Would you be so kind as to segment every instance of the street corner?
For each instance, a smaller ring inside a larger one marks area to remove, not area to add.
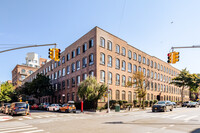
[[[10,120],[14,117],[11,116],[0,116],[0,122]]]

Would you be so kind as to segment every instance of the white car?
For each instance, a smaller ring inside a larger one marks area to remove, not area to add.
[[[59,111],[60,106],[58,105],[60,104],[50,104],[52,105],[48,106],[47,111]]]

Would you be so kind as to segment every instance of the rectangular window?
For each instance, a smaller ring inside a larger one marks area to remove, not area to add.
[[[65,81],[63,79],[62,84],[62,89],[65,89]]]
[[[79,46],[76,50],[76,55],[80,55],[80,48]]]
[[[110,71],[108,74],[108,83],[111,84],[112,84],[112,73]]]
[[[108,41],[107,49],[111,51],[112,51],[112,42],[110,41]]]
[[[80,61],[77,61],[76,64],[76,69],[79,70],[80,68]]]
[[[62,71],[62,76],[65,76],[65,68],[63,68]]]
[[[75,63],[72,63],[72,67],[71,70],[72,68],[72,73],[75,72]]]
[[[80,76],[77,76],[77,85],[81,84],[80,83]]]
[[[67,66],[67,74],[71,73],[70,72],[70,66]]]
[[[63,56],[62,59],[62,64],[66,63],[65,62],[65,56]]]
[[[108,56],[108,66],[111,67],[112,67],[112,56]]]
[[[67,61],[71,60],[70,59],[70,54],[67,54]]]
[[[118,45],[116,45],[116,53],[118,53],[119,55],[120,51],[120,46]]]
[[[105,64],[105,55],[106,54],[102,53],[101,52],[100,61],[101,64]]]
[[[94,59],[93,54],[90,54],[89,57],[89,65],[95,64],[94,63]]]
[[[82,59],[83,64],[82,62],[82,64],[83,66],[81,67],[85,68],[87,65],[87,58],[86,57]]]
[[[83,79],[84,81],[87,77],[87,74],[85,74],[87,73],[83,74]]]
[[[57,79],[57,72],[55,72],[54,75],[55,79]]]
[[[120,85],[120,75],[118,74],[116,74],[116,85]]]
[[[93,39],[90,39],[89,42],[89,48],[93,47],[94,46]]]
[[[70,88],[70,81],[71,80],[67,79],[67,88]]]
[[[128,58],[131,59],[132,57],[132,53],[129,49],[128,54]]]
[[[85,44],[87,43],[83,44],[83,54],[87,49],[87,44]]]
[[[75,50],[73,50],[72,53],[72,58],[76,57],[75,56]]]
[[[72,81],[72,87],[75,87],[75,78],[73,76]]]
[[[130,63],[128,63],[128,72],[132,72],[132,64]]]
[[[138,58],[138,62],[141,62],[141,55],[139,55]]]
[[[100,73],[100,80],[101,82],[105,82],[105,71],[101,70]]]
[[[125,86],[126,84],[126,78],[123,74],[122,79],[122,86]]]

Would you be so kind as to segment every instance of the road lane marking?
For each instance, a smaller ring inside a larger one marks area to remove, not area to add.
[[[40,116],[33,116],[37,118],[43,118]]]
[[[36,130],[34,131],[22,132],[23,133],[32,133],[39,132],[43,132],[45,130]]]
[[[31,117],[25,116],[22,118],[33,119],[32,117]]]
[[[16,132],[28,130],[32,130],[39,129],[37,127],[33,127],[33,128],[20,129],[15,130],[11,130],[2,132],[3,133]]]
[[[181,116],[177,116],[171,119],[175,119],[187,116],[185,115],[179,115]]]
[[[169,127],[173,127],[175,125],[169,125]]]
[[[185,122],[190,120],[191,119],[198,117],[196,116],[192,116],[190,117],[186,117],[188,118],[184,119]]]
[[[16,129],[20,128],[18,129],[23,128],[29,128],[34,126],[29,125],[27,126],[15,127],[10,128],[6,128],[0,129],[0,131],[9,130]]]
[[[166,127],[162,127],[161,130],[167,129],[166,128]]]

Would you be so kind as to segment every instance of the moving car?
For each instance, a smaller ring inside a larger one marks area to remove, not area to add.
[[[24,102],[15,102],[11,104],[10,107],[9,114],[13,116],[13,115],[18,114],[23,114],[30,113],[25,111],[27,111],[26,108],[26,103]]]
[[[187,108],[191,107],[189,108],[194,107],[196,108],[199,107],[199,104],[196,102],[191,102],[187,104]]]
[[[59,111],[60,107],[59,104],[50,104],[52,105],[48,106],[47,111]]]
[[[39,108],[40,107],[36,104],[33,104],[31,107],[32,110],[35,110]]]
[[[152,107],[152,112],[158,111],[162,111],[165,112],[169,110],[172,111],[173,110],[173,106],[171,102],[169,101],[157,101],[159,102]]]

